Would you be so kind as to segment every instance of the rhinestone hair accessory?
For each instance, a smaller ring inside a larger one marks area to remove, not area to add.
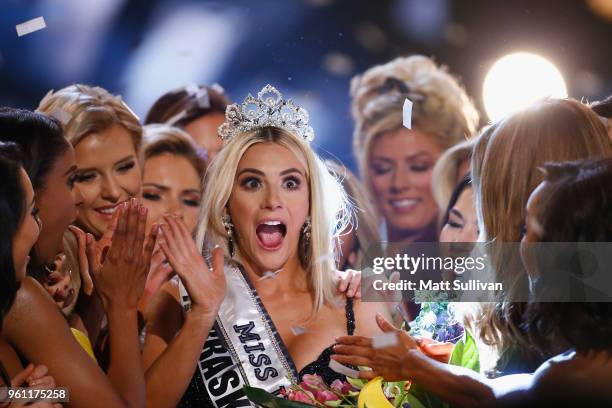
[[[255,99],[250,93],[242,104],[233,104],[228,106],[226,110],[226,120],[218,129],[219,136],[225,143],[242,133],[266,127],[278,127],[295,133],[310,143],[314,138],[314,131],[310,125],[308,112],[303,108],[294,104],[292,100],[285,100],[280,92],[274,87],[268,84],[258,93]]]

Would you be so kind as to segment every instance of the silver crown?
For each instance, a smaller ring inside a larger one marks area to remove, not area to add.
[[[244,103],[229,105],[226,109],[226,120],[218,129],[219,136],[225,143],[242,133],[266,127],[278,127],[295,133],[309,142],[314,139],[314,131],[310,125],[308,112],[303,108],[296,105],[290,100],[283,99],[282,94],[274,87],[268,84],[257,94],[257,99],[250,94],[245,98]]]

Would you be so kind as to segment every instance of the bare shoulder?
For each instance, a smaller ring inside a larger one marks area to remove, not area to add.
[[[612,391],[609,384],[609,379],[612,375],[612,362],[609,354],[603,353],[587,357],[579,356],[574,352],[566,352],[548,360],[539,367],[534,374],[532,393],[537,398],[544,399],[552,396],[563,397],[569,400],[587,400],[595,396],[603,398],[607,401],[612,401]]]
[[[389,305],[383,302],[367,302],[360,299],[353,299],[353,308],[355,316],[356,327],[355,334],[365,336],[369,336],[381,333],[375,318],[379,312],[384,318],[391,322],[391,311]]]

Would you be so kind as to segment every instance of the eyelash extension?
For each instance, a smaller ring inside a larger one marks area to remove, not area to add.
[[[157,194],[153,193],[149,193],[143,192],[142,195],[143,199],[145,199],[151,201],[158,201],[160,200],[160,196]]]

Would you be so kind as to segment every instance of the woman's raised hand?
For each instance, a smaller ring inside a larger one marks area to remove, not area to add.
[[[143,292],[155,242],[157,227],[154,227],[145,246],[145,230],[148,210],[135,199],[131,199],[129,203],[124,203],[118,207],[109,226],[112,231],[112,241],[109,248],[102,248],[95,243],[91,234],[87,234],[87,255],[89,262],[89,270],[94,282],[95,288],[106,310],[112,307],[134,311]]]
[[[166,216],[164,224],[161,225],[161,232],[159,240],[159,244],[175,272],[179,275],[191,299],[191,312],[210,318],[216,315],[226,293],[226,281],[224,271],[224,264],[223,253],[220,247],[214,248],[212,252],[212,270],[210,270],[197,247],[189,231],[182,221],[178,217]]]

